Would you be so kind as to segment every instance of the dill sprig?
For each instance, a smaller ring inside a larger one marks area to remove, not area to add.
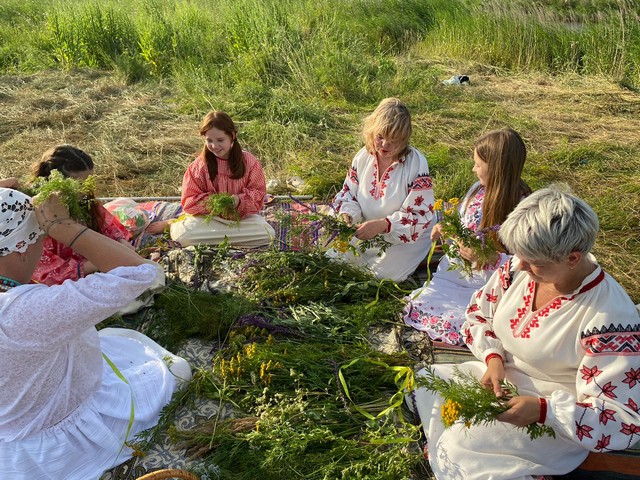
[[[206,208],[210,213],[205,217],[205,221],[209,221],[216,217],[220,217],[238,223],[240,222],[240,215],[235,205],[232,195],[225,193],[217,193],[209,196],[206,202]]]
[[[454,367],[454,372],[452,378],[447,380],[437,376],[432,368],[427,368],[427,374],[416,378],[417,385],[439,394],[445,399],[441,409],[442,421],[446,428],[457,422],[462,422],[467,426],[487,424],[496,421],[496,416],[511,408],[506,404],[510,399],[518,395],[517,387],[506,380],[501,383],[504,393],[503,397],[496,397],[495,393],[481,384],[479,380],[470,372],[462,372],[458,367]],[[555,433],[553,429],[547,426],[536,423],[524,427],[532,440],[547,435],[555,437]]]
[[[34,182],[29,192],[24,192],[33,196],[38,195],[38,202],[44,202],[52,193],[57,193],[61,202],[68,208],[70,217],[85,224],[90,223],[91,219],[90,214],[90,210],[92,205],[95,201],[95,176],[89,176],[86,180],[82,180],[69,177],[65,177],[62,173],[57,170],[53,170],[48,178],[40,177]]]

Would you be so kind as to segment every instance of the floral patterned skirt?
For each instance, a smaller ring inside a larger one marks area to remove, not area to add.
[[[407,304],[403,311],[403,317],[406,324],[418,330],[426,332],[432,340],[441,341],[454,345],[463,345],[463,338],[460,331],[461,327],[465,320],[466,309],[473,294],[484,285],[493,271],[480,271],[469,277],[465,276],[459,269],[450,270],[451,262],[445,255],[440,262],[437,270],[429,284],[417,289],[406,298]]]

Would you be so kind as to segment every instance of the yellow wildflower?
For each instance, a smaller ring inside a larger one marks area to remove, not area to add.
[[[348,250],[349,246],[349,242],[346,241],[338,238],[332,242],[332,245],[335,250],[341,253],[344,253]]]
[[[228,372],[232,375],[236,374],[235,373],[235,358],[232,358],[229,362],[228,368]]]
[[[443,206],[443,200],[441,199],[439,199],[435,201],[434,205],[434,209],[437,210],[441,210]]]
[[[450,199],[449,198],[449,203],[453,206],[455,206],[459,204],[459,199],[458,197],[454,197]]]
[[[227,370],[225,358],[220,361],[219,368],[220,374],[222,378],[222,379],[226,379],[228,371],[227,373]]]
[[[261,363],[260,372],[260,377],[262,381],[263,381],[265,385],[269,385],[271,382],[273,376],[269,373],[268,372],[272,366],[272,361],[270,360],[269,359],[268,363]]]
[[[441,407],[441,414],[443,423],[445,427],[449,427],[458,420],[459,416],[461,412],[461,406],[459,403],[449,399],[447,399]]]
[[[454,213],[454,208],[450,208],[445,211],[446,216],[447,215],[450,215]]]
[[[257,347],[256,343],[250,343],[252,344],[245,345],[244,349],[245,353],[246,358],[251,358],[256,355]]]

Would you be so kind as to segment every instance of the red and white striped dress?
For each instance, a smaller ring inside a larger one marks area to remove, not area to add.
[[[214,245],[226,240],[230,245],[253,247],[268,245],[274,235],[274,230],[259,213],[262,207],[266,191],[266,181],[260,162],[251,154],[243,150],[243,158],[245,166],[245,175],[238,179],[231,178],[231,172],[227,160],[217,158],[217,174],[215,179],[211,180],[204,157],[200,156],[188,166],[183,178],[181,203],[186,215],[170,225],[171,238],[185,246],[200,244]],[[206,220],[205,215],[210,214],[205,204],[211,194],[224,193],[238,196],[239,202],[237,209],[241,218],[240,222],[219,217]]]
[[[217,158],[218,173],[213,182],[210,178],[205,160],[202,155],[189,165],[184,175],[182,186],[182,197],[181,202],[185,212],[192,215],[205,215],[209,213],[205,206],[206,200],[211,194],[226,193],[239,196],[240,202],[238,206],[238,211],[242,217],[251,214],[256,214],[261,210],[266,192],[266,180],[260,162],[250,153],[243,150],[243,158],[245,165],[245,175],[239,179],[231,179],[231,172],[227,160]]]

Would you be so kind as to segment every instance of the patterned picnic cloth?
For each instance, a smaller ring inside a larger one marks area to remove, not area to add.
[[[319,222],[310,221],[307,216],[319,213],[324,214],[328,213],[330,206],[325,204],[290,201],[274,203],[265,207],[262,213],[275,232],[274,246],[281,250],[301,250],[318,246],[324,234]]]

